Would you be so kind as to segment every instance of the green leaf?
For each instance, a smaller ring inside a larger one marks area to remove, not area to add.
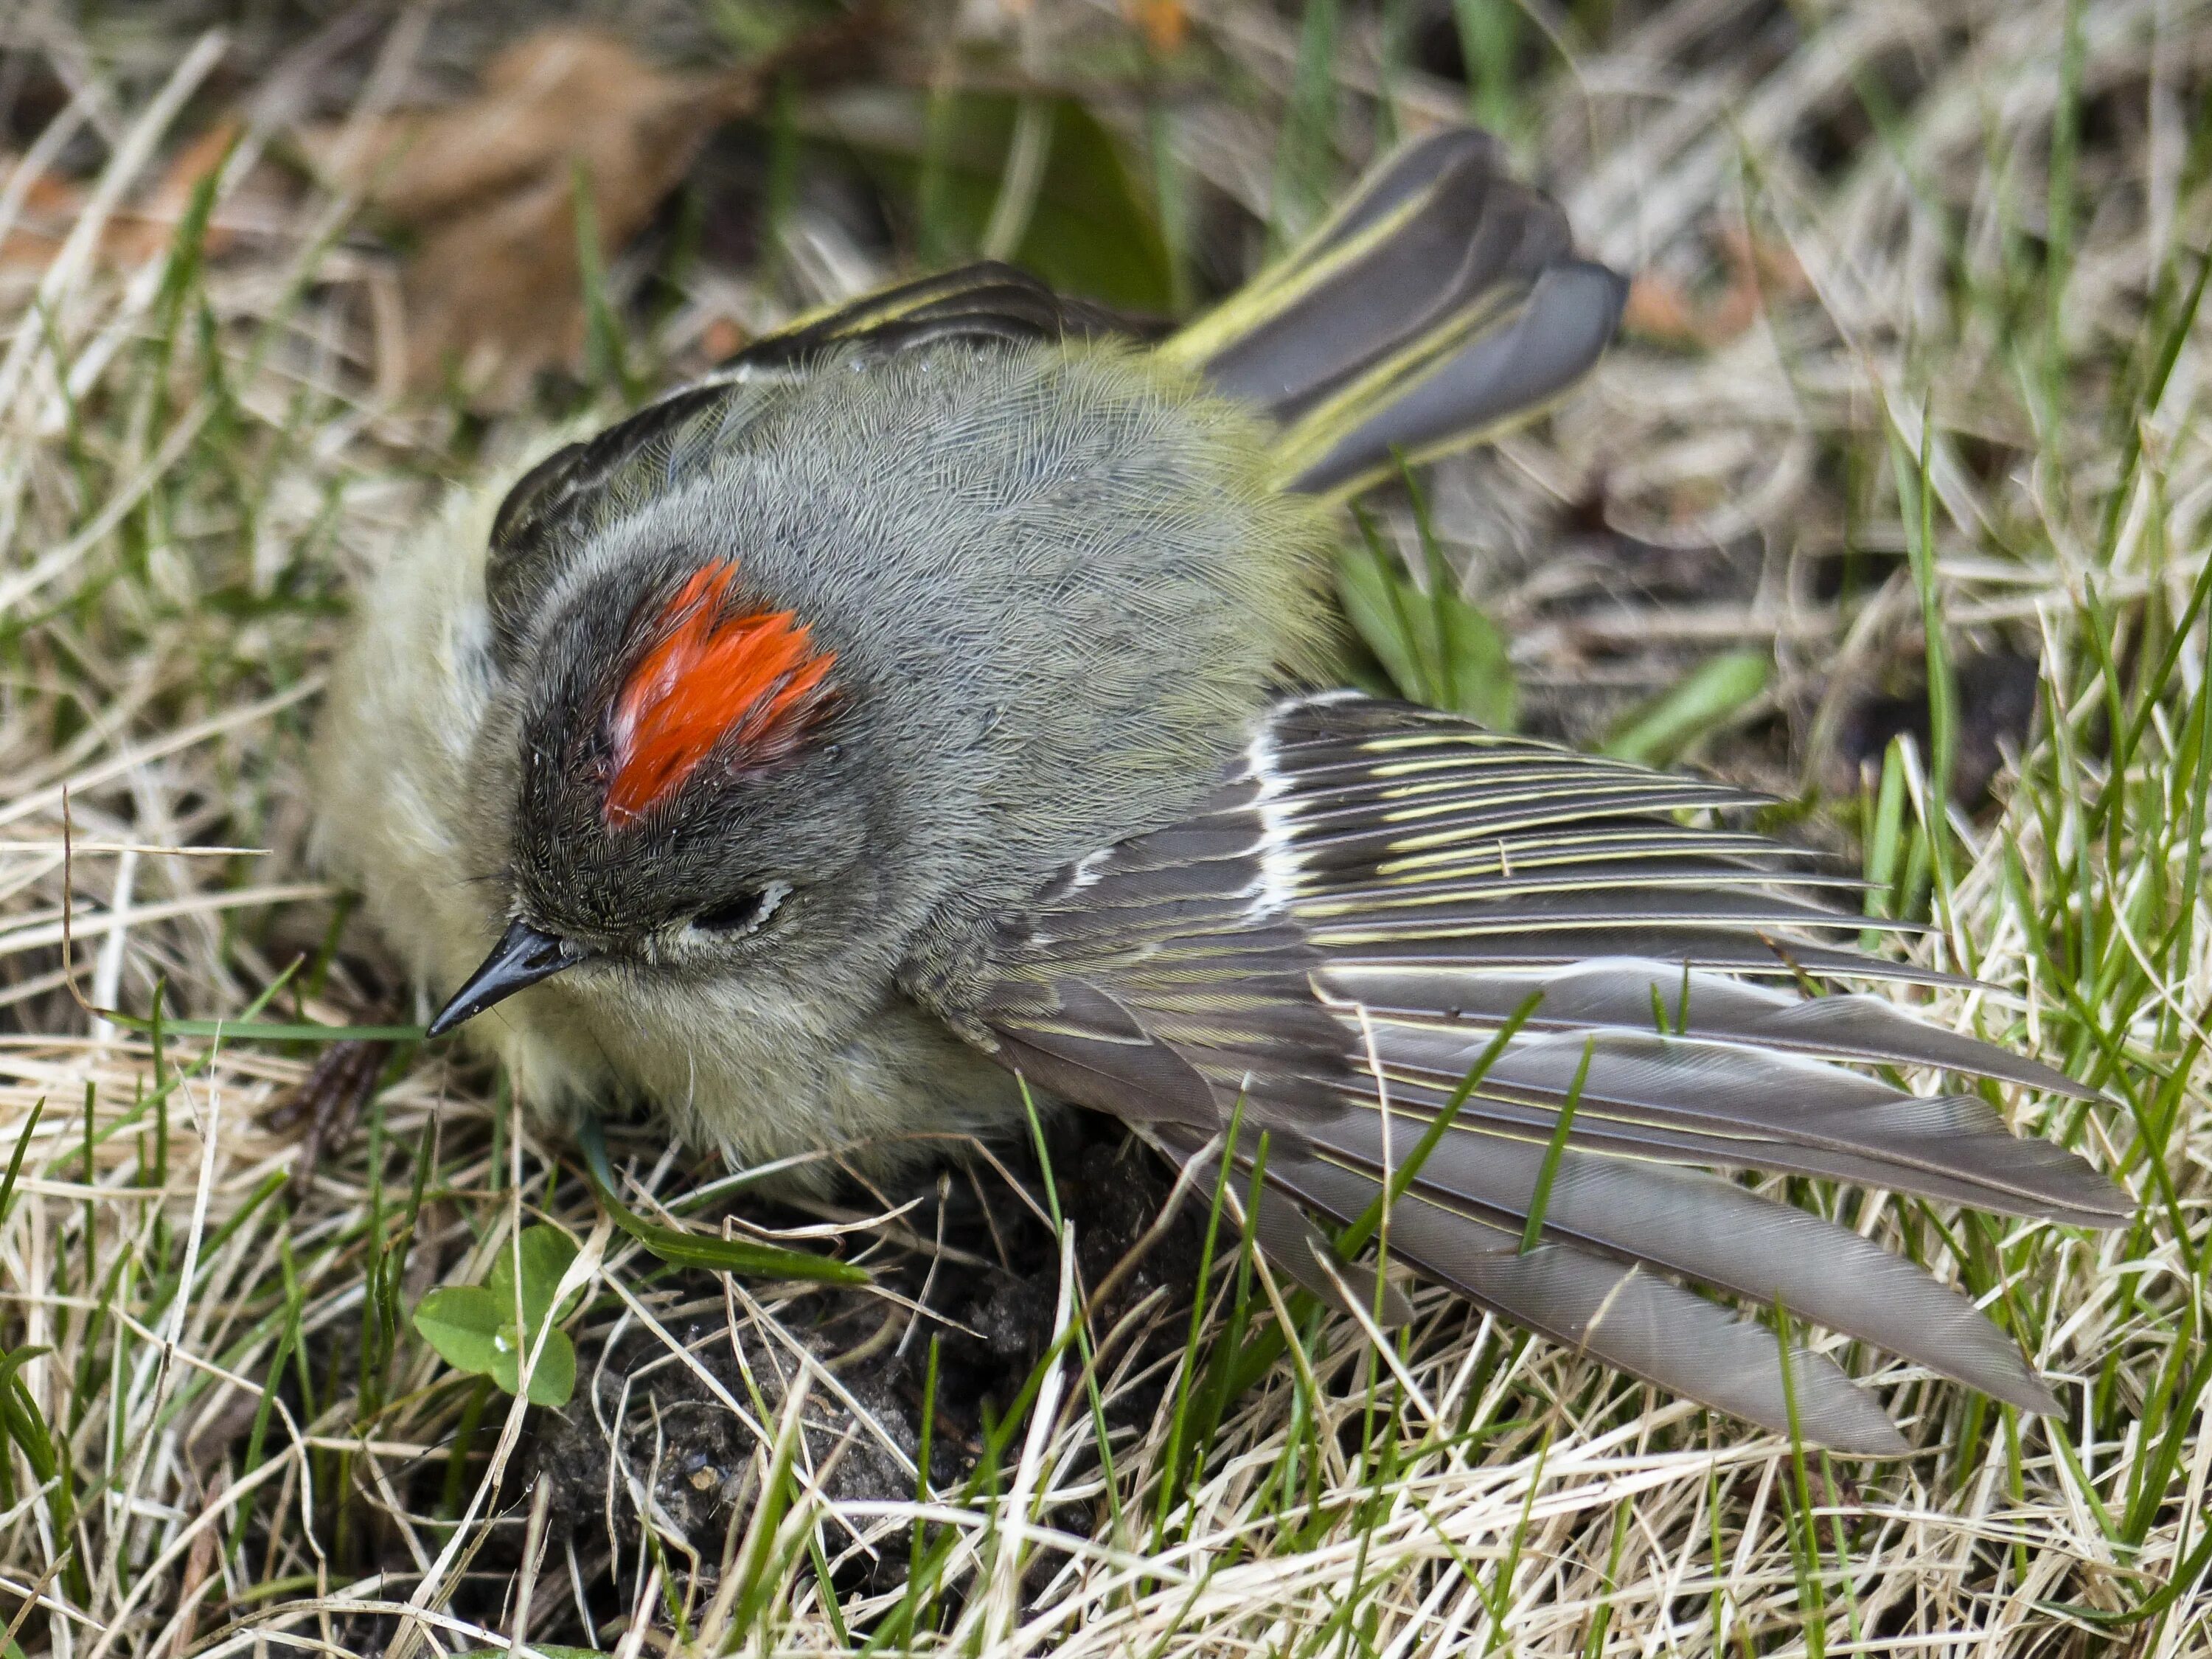
[[[8,1163],[4,1176],[0,1176],[0,1225],[4,1225],[11,1212],[14,1192],[27,1150],[46,1103],[44,1097],[40,1097],[33,1105]]]
[[[503,1316],[511,1322],[514,1305],[517,1256],[521,1262],[521,1297],[524,1321],[532,1332],[544,1320],[562,1278],[577,1255],[576,1246],[558,1229],[542,1224],[525,1228],[513,1246],[501,1250],[485,1281],[486,1287],[500,1304]]]
[[[1675,686],[1631,714],[1617,726],[1604,746],[1604,752],[1617,758],[1649,765],[1665,765],[1765,691],[1771,666],[1766,653],[1744,651],[1724,653],[1701,665]]]
[[[1387,568],[1381,554],[1371,547],[1346,548],[1340,553],[1337,575],[1340,600],[1348,618],[1401,695],[1423,702],[1428,682],[1399,592],[1396,574]]]
[[[48,1350],[26,1346],[0,1356],[0,1455],[4,1455],[7,1441],[13,1440],[30,1465],[34,1483],[42,1487],[52,1483],[46,1500],[56,1532],[67,1535],[74,1527],[77,1497],[74,1488],[74,1473],[65,1442],[58,1447],[43,1413],[18,1373],[22,1364]],[[72,1550],[63,1568],[64,1589],[82,1605],[92,1594],[84,1568]]]
[[[558,1407],[568,1403],[574,1393],[577,1364],[574,1344],[567,1334],[556,1329],[547,1334],[544,1347],[530,1380],[527,1399],[532,1404]],[[509,1394],[518,1393],[523,1346],[516,1340],[513,1326],[504,1328],[500,1362],[491,1374],[495,1383]]]
[[[1486,616],[1454,592],[1431,597],[1430,613],[1441,627],[1440,654],[1449,673],[1449,702],[1442,705],[1495,730],[1511,731],[1518,721],[1518,690],[1503,635]]]
[[[503,1304],[488,1289],[482,1285],[442,1286],[430,1291],[418,1305],[413,1321],[416,1329],[440,1356],[458,1370],[475,1374],[493,1375],[498,1362],[500,1334],[510,1322],[502,1311]]]
[[[1371,536],[1366,544],[1341,551],[1337,571],[1340,598],[1346,616],[1403,696],[1462,715],[1494,730],[1511,730],[1518,720],[1518,690],[1504,636],[1488,617],[1446,586],[1426,593],[1401,571]]]
[[[800,120],[809,137],[842,151],[897,200],[914,201],[926,219],[918,239],[933,253],[956,259],[975,257],[1002,191],[1022,99],[1010,94],[968,92],[939,96],[934,111],[926,94],[872,87],[823,100]],[[1048,122],[1045,157],[1024,228],[1012,258],[1060,289],[1131,310],[1164,314],[1172,307],[1173,286],[1167,246],[1147,194],[1137,187],[1112,133],[1075,99],[1040,99]]]
[[[520,1392],[520,1359],[548,1320],[560,1281],[577,1253],[574,1245],[556,1228],[538,1224],[524,1230],[514,1244],[499,1253],[483,1285],[441,1286],[425,1296],[413,1317],[416,1328],[436,1352],[459,1370],[489,1376],[510,1395]],[[573,1395],[577,1363],[573,1341],[556,1329],[548,1333],[526,1395],[532,1404],[564,1405]],[[518,1254],[523,1325],[516,1325]]]
[[[2108,1627],[2137,1623],[2166,1612],[2185,1595],[2189,1595],[2212,1564],[2212,1510],[2208,1510],[2202,1518],[2197,1543],[2187,1559],[2170,1571],[2166,1583],[2132,1606],[2114,1611],[2084,1605],[2039,1600],[2034,1605],[2044,1610]]]

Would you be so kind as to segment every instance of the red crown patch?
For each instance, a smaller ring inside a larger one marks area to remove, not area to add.
[[[649,633],[653,641],[630,670],[614,701],[611,722],[612,766],[604,814],[610,827],[622,826],[670,797],[716,749],[727,743],[738,766],[766,765],[793,753],[830,701],[825,683],[835,654],[814,649],[807,629],[789,611],[732,612],[728,593],[737,573],[735,563],[720,560],[699,568],[659,610]]]

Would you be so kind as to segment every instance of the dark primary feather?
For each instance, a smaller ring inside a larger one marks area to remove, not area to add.
[[[1204,360],[1204,373],[1224,394],[1261,404],[1279,420],[1291,421],[1386,355],[1419,338],[1471,306],[1500,301],[1505,287],[1527,283],[1571,251],[1571,234],[1557,205],[1504,175],[1486,134],[1448,132],[1405,154],[1377,179],[1375,191],[1353,198],[1346,214],[1237,301],[1262,306],[1279,295],[1285,302]],[[1416,184],[1406,175],[1433,154],[1440,161]]]
[[[1814,1443],[1886,1456],[1909,1449],[1886,1413],[1830,1360],[1793,1346],[1786,1386],[1773,1334],[1638,1267],[1548,1238],[1532,1252],[1520,1252],[1518,1232],[1464,1218],[1421,1194],[1401,1204],[1391,1218],[1395,1250],[1476,1302],[1555,1341],[1588,1352],[1609,1364],[1762,1425],[1785,1429],[1793,1391],[1801,1431]],[[1375,1189],[1370,1180],[1293,1152],[1284,1158],[1280,1178],[1287,1188],[1328,1213],[1363,1206]]]
[[[1908,1093],[1878,1074],[1890,1066],[1988,1078],[2081,1097],[2092,1091],[2028,1058],[1934,1026],[1868,994],[1806,995],[1807,978],[1912,979],[1911,971],[1850,948],[1865,920],[1820,903],[1820,889],[1855,887],[1765,837],[1684,819],[1684,809],[1749,805],[1739,792],[1478,729],[1455,718],[1344,693],[1286,702],[1199,814],[1084,860],[997,931],[982,988],[961,1009],[999,1045],[999,1057],[1051,1091],[1135,1120],[1178,1158],[1205,1156],[1241,1109],[1246,1133],[1231,1161],[1249,1176],[1261,1131],[1268,1188],[1332,1223],[1358,1218],[1510,1018],[1534,997],[1534,1010],[1471,1091],[1390,1218],[1392,1253],[1504,1315],[1634,1373],[1772,1428],[1785,1427],[1779,1354],[1766,1328],[1739,1321],[1675,1280],[1728,1292],[1866,1340],[2031,1411],[2052,1403],[2011,1340],[1962,1297],[1844,1228],[1753,1194],[1714,1170],[1825,1176],[2007,1213],[2103,1227],[2132,1213],[2124,1194],[2068,1152],[2014,1134],[1978,1095]],[[1791,1374],[1807,1433],[1839,1449],[1896,1450],[1887,1419],[1830,1364],[1801,1353]],[[1579,1073],[1577,1103],[1533,1254],[1519,1249],[1545,1155]],[[1292,1252],[1292,1277],[1335,1300],[1335,1281],[1304,1243]]]
[[[1292,488],[1328,495],[1354,489],[1397,463],[1466,445],[1538,410],[1589,368],[1611,339],[1626,294],[1626,282],[1604,266],[1575,258],[1565,216],[1549,198],[1510,177],[1498,142],[1474,128],[1441,131],[1395,153],[1297,250],[1244,290],[1161,347],[1166,356],[1195,368],[1224,394],[1261,408],[1282,425],[1283,477]]]

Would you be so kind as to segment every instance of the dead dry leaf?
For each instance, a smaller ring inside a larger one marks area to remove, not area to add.
[[[1188,37],[1191,19],[1182,0],[1123,0],[1123,16],[1137,28],[1156,55],[1169,56],[1181,48]]]
[[[0,245],[0,267],[43,267],[59,249],[84,202],[86,189],[75,181],[47,172],[33,179],[25,189],[17,217]],[[21,161],[10,157],[9,170],[11,173]]]
[[[101,233],[97,258],[108,264],[136,264],[167,249],[196,191],[226,161],[243,128],[235,115],[224,117],[178,152],[143,199],[117,210]],[[17,221],[0,244],[0,267],[40,267],[53,257],[83,210],[90,189],[80,181],[48,172],[30,183]],[[258,167],[230,191],[228,201],[210,219],[201,244],[204,253],[218,256],[235,245],[242,222],[256,217],[268,218],[280,185],[274,169]]]
[[[1692,303],[1681,285],[1662,273],[1648,270],[1637,274],[1631,283],[1621,319],[1621,327],[1627,335],[1660,344],[1679,347],[1701,346],[1704,343]]]
[[[576,225],[579,188],[587,191],[603,255],[615,252],[649,221],[716,125],[753,106],[762,82],[757,70],[706,74],[668,72],[644,63],[618,38],[586,28],[548,29],[503,52],[487,67],[479,96],[459,106],[316,128],[299,136],[301,149],[319,174],[419,236],[403,276],[408,386],[420,391],[454,375],[465,396],[490,407],[514,404],[541,368],[574,360],[583,343],[583,297]]]
[[[586,27],[549,27],[503,51],[485,68],[479,95],[457,106],[316,128],[300,134],[301,149],[327,183],[355,195],[416,237],[399,285],[404,325],[404,380],[417,392],[452,382],[475,404],[497,409],[520,400],[539,370],[578,359],[584,340],[584,298],[577,228],[580,191],[587,195],[601,258],[609,258],[643,228],[684,175],[714,127],[757,108],[764,88],[786,72],[814,80],[863,69],[883,28],[873,7],[866,3],[842,21],[801,33],[773,52],[740,68],[709,72],[675,72],[645,63],[617,35]]]
[[[1723,286],[1708,296],[1695,296],[1673,278],[1652,270],[1635,276],[1622,315],[1626,332],[1655,343],[1690,350],[1712,350],[1741,337],[1771,305],[1802,297],[1810,289],[1803,270],[1787,246],[1730,226],[1721,228],[1713,239],[1727,276]]]

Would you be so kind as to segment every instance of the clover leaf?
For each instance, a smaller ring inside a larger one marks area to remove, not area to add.
[[[536,1225],[525,1229],[513,1247],[500,1251],[483,1285],[440,1286],[425,1296],[414,1315],[415,1328],[433,1349],[459,1370],[486,1376],[509,1395],[520,1393],[521,1360],[550,1317],[559,1317],[553,1306],[556,1291],[576,1254],[575,1245],[556,1227]],[[530,1403],[556,1407],[567,1403],[574,1391],[577,1360],[573,1343],[564,1332],[549,1331],[527,1389]],[[518,1297],[517,1258],[520,1264]]]

